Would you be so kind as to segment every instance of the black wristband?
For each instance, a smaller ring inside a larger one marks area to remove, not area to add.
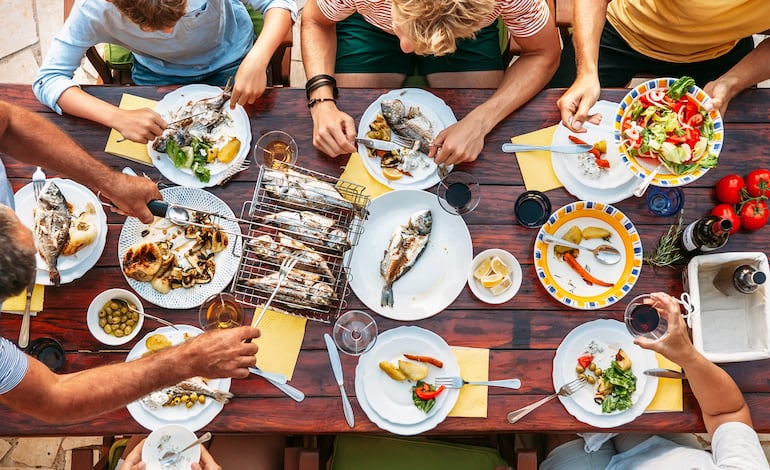
[[[309,101],[311,92],[323,86],[331,85],[333,90],[333,97],[337,98],[339,94],[339,91],[337,87],[335,78],[329,75],[319,74],[307,80],[305,88],[306,88],[306,95]]]
[[[314,98],[309,100],[307,106],[308,108],[312,108],[315,104],[323,102],[330,101],[336,103],[336,99],[334,98]]]

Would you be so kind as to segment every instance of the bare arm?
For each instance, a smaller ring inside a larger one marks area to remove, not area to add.
[[[696,350],[689,338],[687,327],[681,315],[679,304],[665,293],[655,293],[653,298],[657,300],[656,307],[661,315],[668,319],[668,331],[661,339],[652,341],[644,338],[639,338],[634,341],[644,348],[656,351],[680,365],[686,370],[689,383],[701,409],[707,431],[711,434],[722,424],[728,422],[742,422],[751,427],[752,423],[749,409],[738,386],[725,371],[708,360]]]
[[[598,59],[601,34],[606,20],[606,16],[608,0],[575,0],[573,23],[573,39],[576,53],[577,71],[577,76],[574,83],[557,102],[560,111],[563,124],[574,132],[586,132],[582,125],[588,118],[589,109],[597,102],[600,92],[600,84],[598,74]]]
[[[248,103],[253,103],[263,94],[266,87],[266,71],[272,56],[291,28],[293,23],[290,11],[280,8],[270,8],[265,15],[263,28],[251,50],[246,56],[239,67],[236,76],[230,104],[231,109],[234,109],[236,104],[244,105]]]
[[[65,375],[56,375],[39,361],[29,357],[29,367],[26,375],[19,385],[4,395],[0,395],[0,402],[15,410],[49,422],[65,423],[83,420],[121,407],[153,391],[197,375],[211,378],[226,377],[243,378],[249,376],[248,367],[254,367],[257,347],[253,342],[242,342],[259,336],[258,329],[245,326],[238,328],[205,333],[182,344],[127,363],[118,363]]]
[[[61,173],[89,187],[100,191],[126,213],[137,217],[147,224],[154,218],[147,208],[147,202],[154,199],[163,199],[156,185],[146,178],[128,176],[115,171],[94,158],[59,128],[38,114],[14,105],[0,101],[0,150],[25,163],[41,166]]]
[[[336,23],[326,18],[318,7],[315,0],[309,0],[302,11],[301,30],[301,42],[302,56],[306,75],[309,79],[319,74],[334,75],[336,50]],[[319,150],[332,157],[353,152],[357,149],[353,144],[357,130],[351,116],[339,110],[333,101],[325,101],[316,104],[310,111],[313,121],[313,144]],[[333,94],[332,86],[322,86],[311,93],[310,98],[331,98]]]
[[[769,78],[770,78],[770,38],[766,38],[751,52],[747,55],[737,64],[716,80],[705,85],[704,90],[712,99],[713,104],[721,113],[725,112],[731,99],[743,90]]]

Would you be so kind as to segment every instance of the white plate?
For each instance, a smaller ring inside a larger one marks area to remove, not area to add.
[[[415,88],[396,89],[376,99],[366,110],[359,121],[358,136],[365,137],[370,128],[369,126],[381,112],[381,101],[399,99],[404,103],[407,109],[411,106],[418,106],[423,115],[432,123],[431,131],[434,137],[442,130],[457,122],[451,108],[441,99],[425,90]],[[420,170],[412,176],[404,176],[397,180],[389,180],[383,176],[379,158],[369,158],[365,145],[359,144],[358,149],[367,170],[377,181],[393,189],[425,189],[433,186],[440,181],[436,171],[437,166],[431,159],[429,167]]]
[[[571,396],[559,398],[569,413],[582,422],[596,427],[605,428],[615,427],[630,422],[643,413],[655,395],[657,388],[657,378],[644,375],[643,370],[657,367],[657,360],[654,352],[635,345],[624,324],[614,320],[601,319],[585,323],[572,330],[564,339],[557,349],[553,364],[553,382],[556,391],[564,384],[577,378],[576,367],[578,357],[582,355],[590,342],[594,341],[605,347],[603,353],[597,355],[594,362],[604,370],[608,367],[618,349],[622,348],[628,355],[632,363],[632,370],[637,379],[637,389],[632,395],[633,406],[626,410],[605,414],[601,412],[601,406],[593,401],[594,387],[588,383]]]
[[[191,430],[179,425],[167,425],[155,430],[148,436],[146,441],[142,448],[141,455],[142,460],[146,465],[146,470],[189,470],[193,462],[199,462],[201,453],[200,446],[196,446],[183,452],[177,462],[170,467],[160,467],[159,460],[169,451],[178,452],[184,448],[190,443],[196,440],[197,436]]]
[[[100,202],[95,194],[83,185],[67,179],[51,178],[60,189],[68,203],[74,207],[73,214],[77,215],[84,210],[87,202],[91,202],[95,208],[99,232],[95,241],[71,256],[60,256],[57,264],[61,278],[61,284],[69,283],[81,277],[95,265],[101,256],[106,243],[107,231],[107,219]],[[31,182],[17,191],[14,196],[17,215],[23,224],[32,230],[34,225],[33,210],[35,206],[34,190]],[[37,263],[36,284],[51,285],[48,268],[39,253],[36,256]]]
[[[231,111],[228,100],[223,107],[224,111],[230,115],[233,120],[234,134],[241,142],[240,150],[234,159],[227,163],[215,162],[208,165],[211,173],[210,181],[206,183],[200,181],[188,168],[177,168],[165,153],[158,152],[152,148],[153,141],[147,143],[148,153],[157,169],[167,178],[178,185],[196,188],[212,187],[218,184],[225,178],[228,169],[241,165],[249,153],[251,144],[251,131],[249,118],[245,110],[241,105],[237,105],[235,109]],[[168,94],[157,103],[155,110],[166,120],[171,120],[170,113],[183,116],[178,111],[190,101],[195,101],[220,95],[222,92],[222,88],[201,84],[194,84],[181,87]]]
[[[444,363],[441,369],[428,365],[430,372],[426,382],[432,382],[433,378],[440,376],[460,376],[460,369],[455,356],[443,338],[430,331],[417,327],[396,327],[380,334],[373,348],[361,356],[356,371],[355,384],[356,396],[360,405],[371,421],[382,429],[401,435],[413,435],[432,429],[444,420],[455,404],[459,395],[459,389],[447,389],[439,396],[433,409],[427,414],[417,409],[412,401],[410,389],[413,383],[395,381],[379,368],[379,361],[392,360],[404,353],[434,356]]]
[[[439,313],[453,302],[461,292],[467,280],[467,274],[473,255],[470,233],[462,217],[451,215],[441,208],[435,194],[422,191],[404,190],[387,193],[373,200],[369,206],[369,217],[364,223],[363,232],[349,262],[350,284],[355,294],[370,309],[385,317],[397,320],[412,321],[423,319]],[[423,209],[431,209],[433,221],[431,234],[427,246],[413,267],[393,284],[394,307],[381,306],[381,297],[384,281],[380,273],[380,263],[391,236],[398,225],[406,224],[413,213]]]
[[[520,288],[522,280],[522,272],[521,267],[517,259],[507,251],[499,249],[489,249],[482,252],[473,259],[468,274],[468,285],[474,295],[480,300],[489,304],[501,304],[513,298]],[[506,265],[511,270],[510,276],[512,284],[508,289],[499,295],[495,296],[475,278],[474,272],[483,260],[495,256],[501,258]]]
[[[227,249],[215,254],[216,268],[215,275],[211,282],[204,284],[197,284],[191,288],[182,288],[172,289],[167,295],[157,291],[147,282],[142,282],[124,275],[127,281],[140,297],[158,306],[173,309],[182,309],[198,307],[210,296],[222,291],[231,281],[238,267],[242,241],[240,236],[236,237],[230,233],[241,233],[238,223],[216,218],[224,230],[228,232],[229,243]],[[235,214],[226,203],[214,195],[202,189],[179,187],[162,188],[161,192],[165,201],[232,218]],[[124,224],[119,237],[118,260],[121,266],[126,251],[132,246],[142,241],[156,241],[169,238],[172,230],[182,232],[181,228],[174,226],[164,234],[157,231],[143,238],[141,234],[148,226],[129,216]],[[175,240],[174,247],[178,248],[190,241],[180,234]],[[177,253],[177,259],[184,259],[183,253]]]
[[[153,410],[147,407],[139,400],[127,404],[128,411],[139,424],[152,431],[162,426],[175,423],[180,424],[194,432],[211,422],[225,405],[207,396],[206,404],[196,405],[189,409],[183,406],[164,407],[159,410]],[[137,342],[127,355],[126,362],[140,358],[147,350],[145,343],[148,337],[154,334],[164,334],[175,345],[180,344],[185,341],[186,335],[195,336],[202,333],[202,330],[196,327],[187,325],[176,325],[179,330],[164,326],[147,334]],[[231,378],[213,379],[208,382],[211,387],[224,391],[230,391]]]

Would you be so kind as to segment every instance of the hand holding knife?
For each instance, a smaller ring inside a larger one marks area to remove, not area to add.
[[[333,372],[336,380],[341,392],[344,414],[348,424],[352,429],[354,426],[354,417],[352,407],[349,401],[344,388],[344,384],[342,368],[340,357],[336,346],[333,340],[329,334],[324,334],[324,338],[327,348]]]

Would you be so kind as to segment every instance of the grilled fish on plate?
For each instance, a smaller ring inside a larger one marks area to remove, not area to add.
[[[60,256],[69,239],[69,231],[71,223],[71,216],[66,199],[60,189],[52,180],[48,180],[40,194],[38,204],[34,211],[34,224],[33,231],[35,243],[38,251],[48,267],[50,280],[53,285],[59,286],[61,280],[57,265]]]
[[[423,252],[428,242],[432,228],[432,213],[428,208],[413,213],[406,224],[397,227],[390,239],[380,266],[380,272],[385,282],[382,290],[381,305],[393,307],[394,302],[392,287],[393,283],[410,270]]]

